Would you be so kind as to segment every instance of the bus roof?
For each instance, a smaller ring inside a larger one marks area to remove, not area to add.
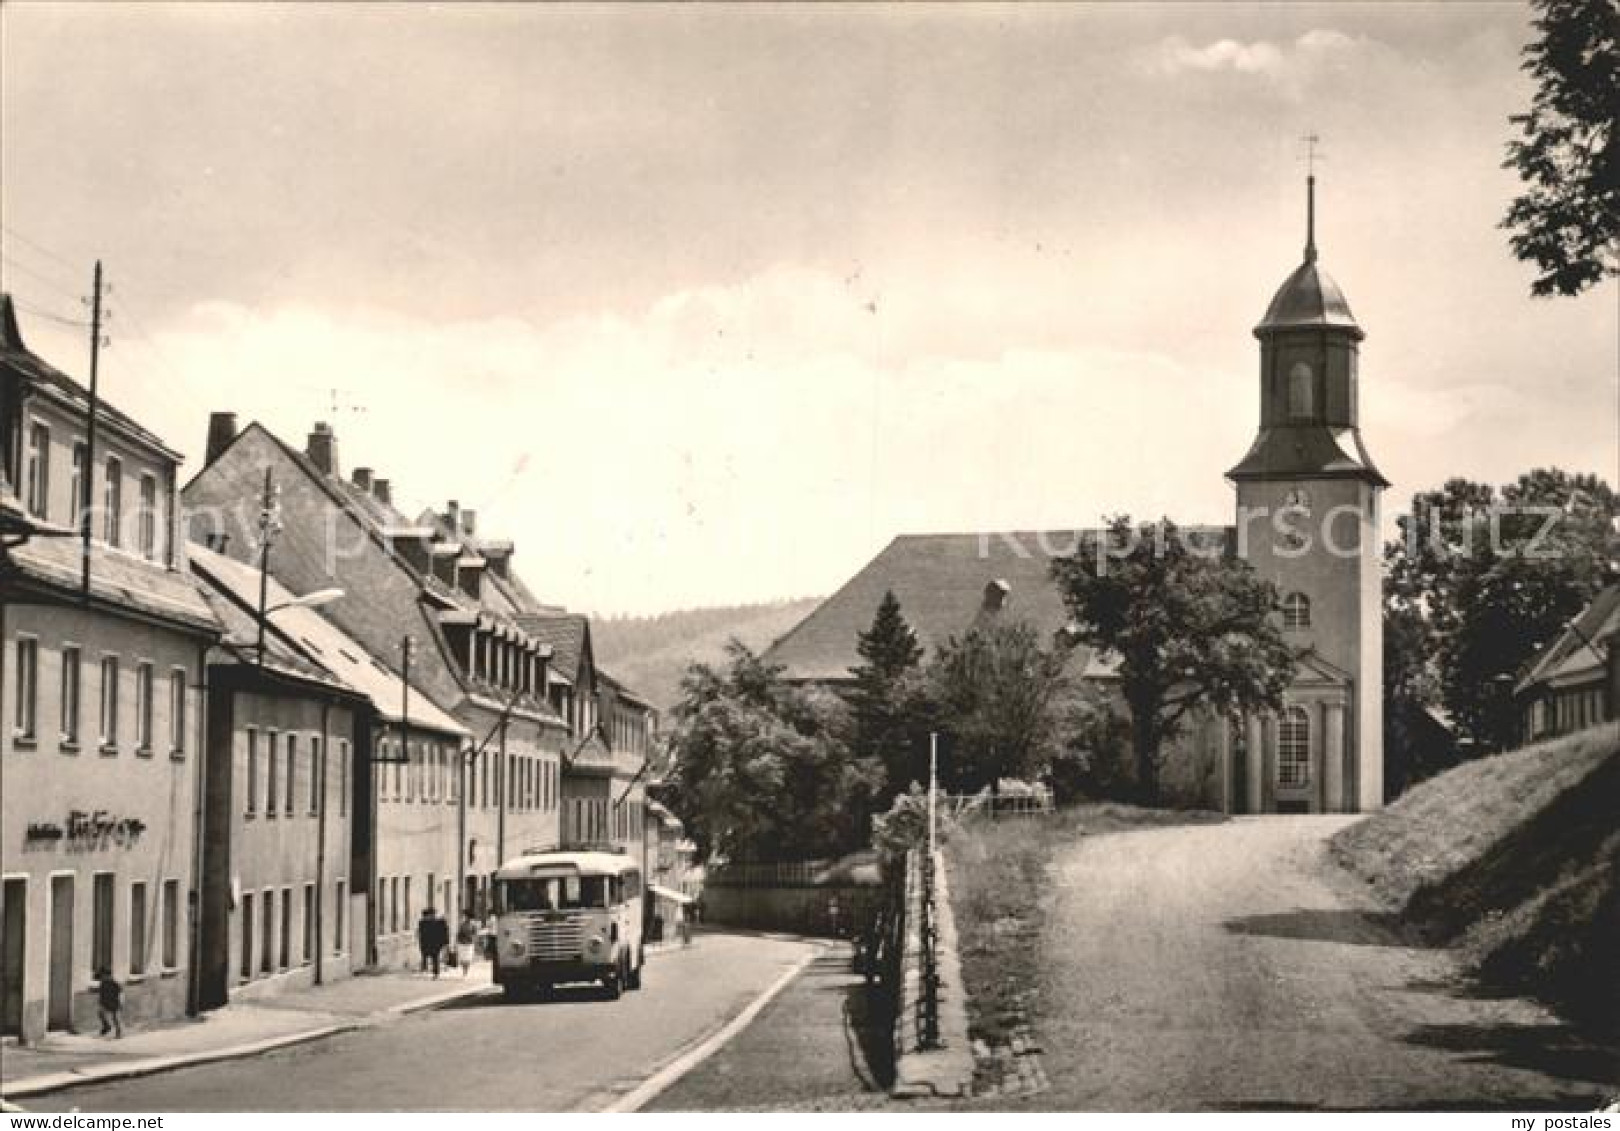
[[[628,854],[597,850],[548,850],[527,852],[502,864],[495,875],[497,880],[525,878],[540,872],[572,870],[582,875],[618,875],[639,870],[638,861]]]

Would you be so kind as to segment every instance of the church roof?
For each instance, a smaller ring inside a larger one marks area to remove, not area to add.
[[[1363,336],[1340,287],[1317,265],[1314,247],[1308,250],[1306,260],[1290,274],[1274,295],[1261,322],[1254,330],[1257,335],[1288,329],[1334,328],[1350,331],[1358,339]]]
[[[1049,640],[1072,619],[1049,573],[1051,559],[1071,555],[1092,530],[1056,530],[898,536],[842,587],[767,650],[765,660],[782,666],[788,679],[831,682],[850,679],[850,668],[862,662],[857,652],[858,634],[869,629],[885,592],[894,591],[904,617],[926,651],[968,631],[989,612],[1010,621],[1026,621]],[[1080,647],[1072,661],[1072,670],[1087,675],[1106,674],[1110,666]]]
[[[1390,485],[1372,462],[1357,429],[1310,423],[1261,428],[1249,450],[1239,464],[1227,472],[1227,477],[1234,480],[1296,477],[1333,479],[1346,478],[1362,479],[1384,487]]]

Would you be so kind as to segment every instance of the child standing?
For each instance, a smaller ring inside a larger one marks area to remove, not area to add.
[[[101,1035],[106,1036],[110,1031],[117,1040],[122,1037],[121,1011],[123,988],[114,978],[110,969],[103,967],[96,971],[99,1017],[101,1025]]]

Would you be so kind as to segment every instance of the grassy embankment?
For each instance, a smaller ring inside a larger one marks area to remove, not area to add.
[[[1046,872],[1055,854],[1084,836],[1177,824],[1218,822],[1225,818],[1216,813],[1144,809],[1121,804],[1097,803],[1066,808],[1044,817],[991,820],[975,817],[953,829],[945,844],[952,907],[956,918],[963,975],[967,984],[970,1034],[992,1045],[1002,1044],[1019,1025],[1032,1020],[1039,1008],[1037,993],[1042,971],[1041,940],[1053,891]]]
[[[1383,811],[1340,832],[1330,844],[1336,859],[1367,883],[1376,898],[1434,943],[1459,947],[1485,986],[1536,996],[1609,1035],[1620,1034],[1620,724],[1609,725],[1466,764],[1419,785]]]

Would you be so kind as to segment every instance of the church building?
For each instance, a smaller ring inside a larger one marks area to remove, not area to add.
[[[1303,260],[1277,290],[1254,333],[1259,342],[1259,429],[1247,454],[1226,474],[1236,493],[1234,524],[1214,533],[1278,589],[1280,626],[1296,650],[1296,673],[1280,710],[1230,722],[1209,718],[1180,738],[1165,755],[1163,785],[1176,800],[1236,813],[1363,812],[1384,802],[1382,735],[1382,637],[1380,496],[1387,484],[1366,451],[1359,429],[1358,362],[1362,332],[1341,290],[1319,265],[1314,235],[1314,178],[1307,191],[1307,234]],[[1087,532],[1071,530],[899,536],[765,655],[792,680],[832,684],[849,680],[859,633],[868,629],[885,592],[893,591],[922,646],[930,650],[989,615],[1027,621],[1049,637],[1065,630],[1070,617],[1049,574],[1051,557],[1074,552]],[[1070,668],[1077,677],[1102,689],[1114,679],[1111,657],[1078,650]]]

